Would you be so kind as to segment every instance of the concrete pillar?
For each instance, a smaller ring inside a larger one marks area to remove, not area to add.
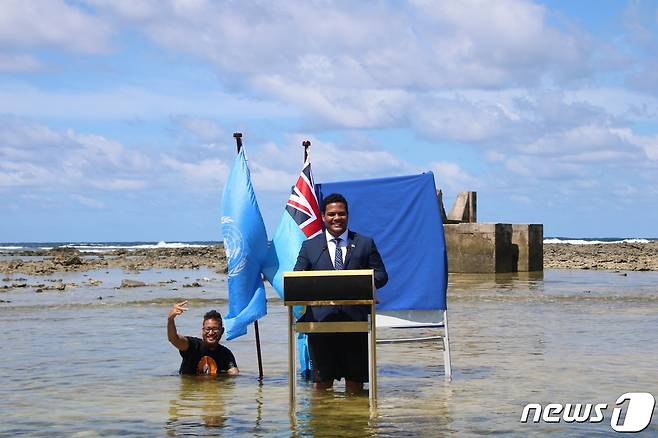
[[[463,223],[459,224],[445,224],[444,228],[448,255],[448,272],[475,273],[517,272],[518,267],[518,249],[512,245],[512,224],[490,224]]]
[[[447,223],[473,223],[477,222],[477,211],[476,192],[471,191],[469,192],[459,192],[451,210],[447,216]]]
[[[543,271],[543,224],[512,224],[512,245],[517,247],[518,255],[518,271],[522,272]]]
[[[444,228],[448,257],[448,264],[449,272],[473,273],[531,272],[543,270],[543,224],[508,224],[492,223],[480,224],[462,223],[460,224],[445,224]]]
[[[442,190],[440,189],[435,193],[437,193],[437,197],[439,208],[440,213],[442,221],[443,224],[447,223],[447,217],[444,206],[443,201]]]

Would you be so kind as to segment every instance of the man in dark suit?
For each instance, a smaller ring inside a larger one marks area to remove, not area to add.
[[[324,198],[321,207],[322,218],[325,226],[324,232],[302,244],[294,270],[373,269],[376,288],[381,288],[387,283],[388,277],[384,264],[372,238],[348,230],[348,203],[341,194],[331,194]],[[368,360],[367,333],[329,333],[325,334],[309,334],[308,339],[315,384],[316,389],[330,389],[333,385],[333,381],[345,378],[347,392],[360,392],[368,378]],[[367,321],[370,306],[309,306],[300,321]]]

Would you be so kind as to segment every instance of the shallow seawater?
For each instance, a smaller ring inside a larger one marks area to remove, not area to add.
[[[199,336],[202,314],[213,307],[226,313],[226,282],[224,276],[207,270],[153,270],[136,274],[112,270],[86,273],[58,274],[50,278],[78,284],[71,290],[35,292],[31,287],[0,292],[0,324],[2,328],[0,378],[2,383],[0,435],[61,436],[354,436],[534,435],[573,436],[611,435],[610,416],[617,397],[626,392],[649,392],[658,397],[658,351],[655,347],[658,329],[658,272],[547,271],[542,275],[451,275],[448,300],[453,374],[452,382],[445,382],[441,350],[434,344],[379,345],[378,350],[379,403],[376,415],[370,416],[367,396],[347,396],[342,385],[327,393],[316,394],[307,383],[300,382],[296,417],[289,416],[286,311],[280,300],[271,294],[269,313],[260,323],[265,379],[259,384],[253,328],[248,335],[225,343],[235,353],[241,375],[214,379],[178,376],[179,354],[166,340],[166,315],[173,302],[190,297],[190,310],[177,319],[179,333]],[[607,403],[602,423],[520,423],[522,408],[528,403]],[[151,286],[127,289],[117,288],[123,278],[142,280]],[[656,414],[643,435],[658,435]],[[83,285],[90,278],[102,280],[100,287]],[[30,277],[28,284],[46,283],[48,278]],[[183,287],[197,281],[201,287]]]

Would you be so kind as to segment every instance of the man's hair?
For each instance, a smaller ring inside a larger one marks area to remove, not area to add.
[[[204,316],[203,322],[207,321],[205,320],[213,319],[219,321],[220,325],[223,325],[222,317],[220,313],[215,310],[209,310]]]
[[[345,206],[346,212],[348,212],[348,205],[347,201],[344,196],[338,193],[333,193],[323,198],[321,208],[321,213],[324,214],[326,210],[326,205],[333,203],[343,203]]]

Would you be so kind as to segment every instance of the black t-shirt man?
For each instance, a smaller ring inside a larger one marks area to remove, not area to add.
[[[202,330],[202,338],[183,336],[178,334],[174,319],[187,310],[187,301],[174,304],[168,315],[167,331],[168,341],[178,349],[183,360],[179,370],[179,374],[191,374],[214,375],[221,373],[226,373],[230,375],[236,375],[240,372],[237,367],[235,358],[229,349],[218,343],[224,332],[221,314],[213,309],[204,315]]]
[[[233,368],[237,368],[235,357],[229,349],[223,345],[217,344],[216,348],[211,349],[199,338],[187,336],[188,344],[187,350],[179,352],[182,358],[182,362],[179,371],[180,374],[193,374],[202,375],[226,373]]]

